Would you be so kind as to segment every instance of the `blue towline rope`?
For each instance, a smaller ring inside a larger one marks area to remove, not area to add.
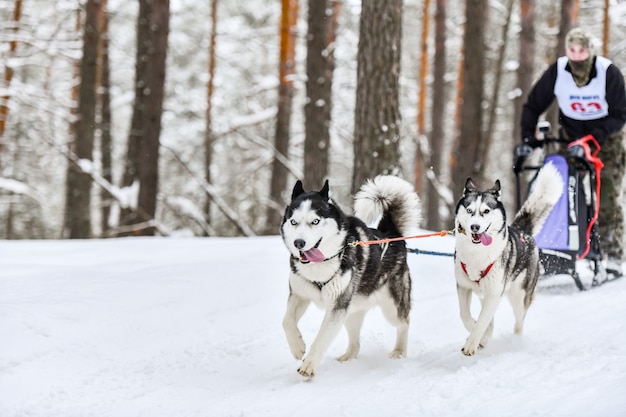
[[[407,248],[407,252],[418,254],[422,254],[440,256],[454,256],[454,254],[452,253],[448,253],[432,251],[422,250],[415,248]]]

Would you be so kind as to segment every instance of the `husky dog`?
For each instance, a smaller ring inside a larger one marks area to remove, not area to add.
[[[478,190],[469,177],[466,182],[464,192],[456,207],[455,224],[456,231],[455,272],[461,319],[469,335],[461,351],[466,355],[474,355],[479,347],[484,347],[493,332],[494,316],[502,296],[506,294],[513,308],[515,319],[514,334],[522,333],[525,316],[533,299],[539,274],[539,254],[533,237],[541,228],[551,210],[558,200],[563,190],[563,180],[555,167],[548,163],[541,170],[528,198],[516,215],[511,225],[507,227],[505,210],[501,200],[500,183],[497,179],[493,188],[484,191]],[[472,319],[470,308],[473,292],[481,299],[481,310],[477,320]]]
[[[385,317],[397,330],[396,344],[389,357],[395,358],[406,357],[410,304],[411,281],[406,260],[407,253],[404,241],[358,246],[358,242],[403,236],[415,230],[421,218],[418,196],[408,182],[393,176],[378,176],[364,184],[355,197],[355,216],[347,216],[329,196],[329,185],[327,180],[321,190],[305,192],[301,181],[297,181],[293,189],[291,203],[287,206],[280,229],[282,238],[290,254],[289,294],[283,327],[291,352],[296,359],[303,360],[297,372],[306,377],[313,377],[325,352],[344,324],[349,338],[347,350],[338,360],[347,361],[357,357],[360,347],[360,331],[366,310],[379,304]],[[305,358],[306,346],[297,324],[312,301],[326,312],[318,332]],[[377,223],[377,229],[370,229],[365,223]]]

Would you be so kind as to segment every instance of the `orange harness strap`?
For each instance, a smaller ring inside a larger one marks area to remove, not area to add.
[[[365,241],[355,241],[352,246],[363,246],[375,244],[380,244],[392,242],[417,238],[423,238],[427,237],[440,236],[442,237],[455,233],[452,231],[441,230],[443,231],[431,233],[411,236],[403,237],[390,238],[377,240]]]

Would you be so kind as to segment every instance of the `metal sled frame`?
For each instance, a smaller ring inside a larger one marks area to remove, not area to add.
[[[568,176],[566,180],[568,185],[568,209],[572,209],[571,205],[573,204],[576,215],[577,222],[573,223],[569,215],[570,226],[577,226],[579,237],[580,246],[578,250],[567,250],[543,248],[539,248],[541,272],[541,278],[557,275],[568,275],[572,277],[578,289],[583,290],[587,289],[581,280],[576,268],[577,260],[586,259],[592,263],[594,275],[591,286],[597,286],[607,280],[607,273],[601,266],[602,256],[597,223],[594,222],[589,230],[589,236],[587,240],[588,225],[595,218],[596,204],[596,172],[591,163],[586,158],[566,157],[568,169]],[[544,164],[531,166],[523,165],[513,170],[516,176],[517,202],[517,208],[521,208],[522,200],[522,180],[519,176],[526,171],[535,171],[535,174],[528,184],[529,189]],[[584,176],[589,176],[589,197],[581,181]],[[562,142],[560,139],[550,138],[545,142]]]

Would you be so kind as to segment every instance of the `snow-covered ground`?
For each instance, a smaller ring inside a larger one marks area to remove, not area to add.
[[[493,341],[474,357],[464,357],[460,351],[467,334],[459,319],[451,257],[409,254],[414,286],[408,359],[388,359],[395,333],[375,309],[365,319],[360,358],[344,364],[333,360],[345,350],[346,338],[342,332],[329,350],[316,376],[308,382],[295,372],[299,363],[292,358],[280,326],[287,296],[288,256],[279,236],[253,238],[137,238],[79,241],[0,241],[0,417],[93,417],[358,416],[492,416],[609,417],[626,415],[626,278],[580,293],[572,283],[556,292],[542,289],[528,313],[524,336],[512,336],[513,318],[509,304],[503,300],[497,315]],[[312,305],[300,324],[307,343],[312,343],[322,312]],[[437,237],[408,242],[415,248],[452,252],[454,239]]]

